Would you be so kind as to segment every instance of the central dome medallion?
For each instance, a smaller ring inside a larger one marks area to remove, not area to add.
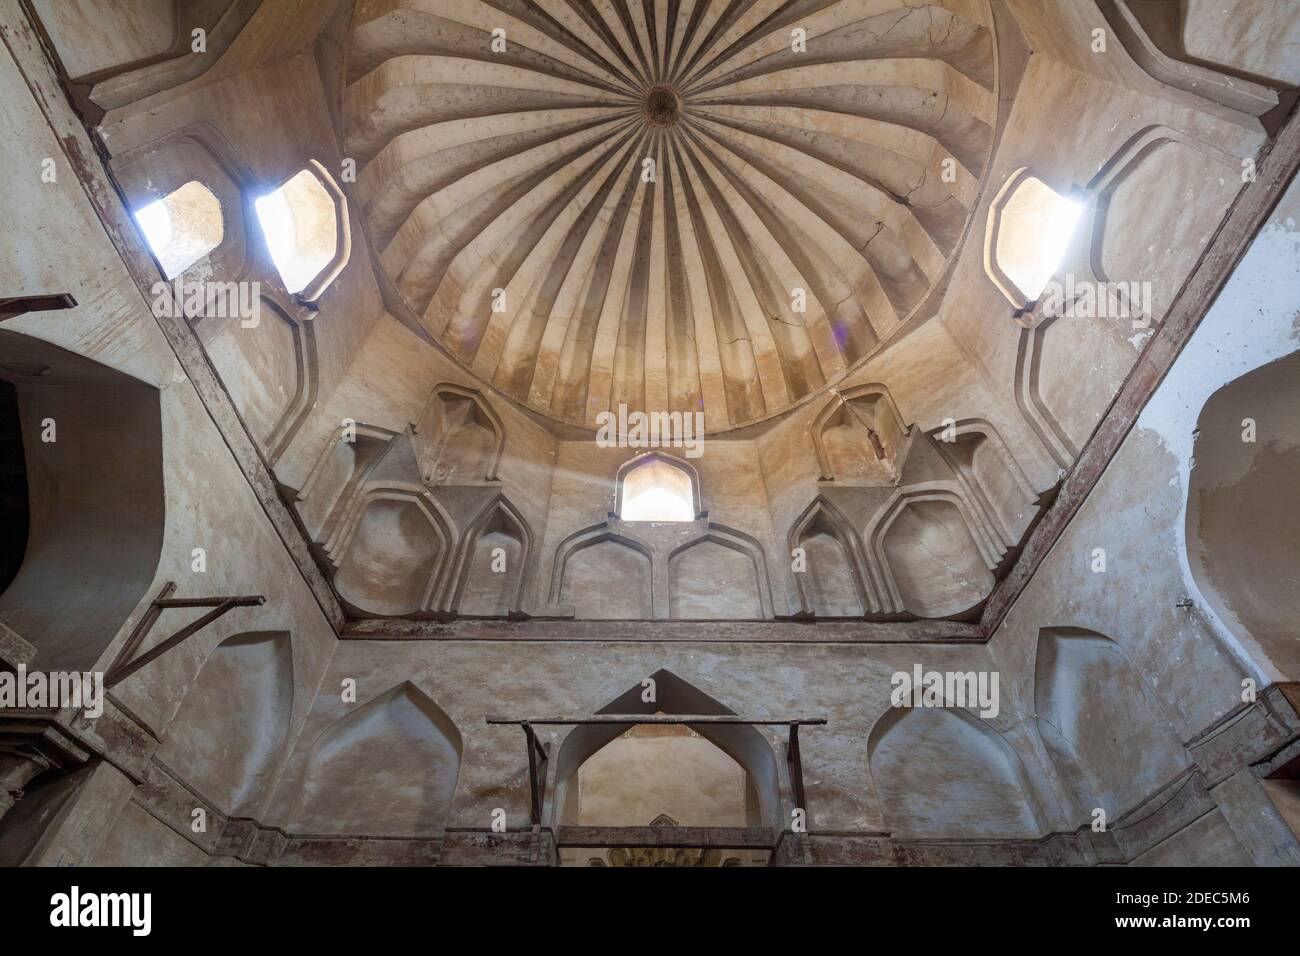
[[[965,233],[992,147],[995,113],[993,44],[984,0],[948,6],[866,0],[607,0],[595,4],[559,0],[378,0],[361,6],[349,40],[344,116],[348,155],[357,160],[365,229],[412,320],[481,380],[542,414],[590,429],[601,411],[704,411],[707,430],[716,433],[778,414],[845,377],[920,311]]]
[[[643,97],[641,110],[647,124],[657,128],[666,128],[676,125],[681,113],[681,99],[671,86],[657,85],[649,89]]]

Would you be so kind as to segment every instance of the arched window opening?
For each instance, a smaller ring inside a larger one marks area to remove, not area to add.
[[[225,237],[220,202],[208,188],[197,180],[191,180],[169,194],[142,207],[134,212],[135,219],[168,279],[179,276],[219,246]]]
[[[639,723],[587,724],[572,728],[555,755],[554,789],[548,787],[543,817],[559,825],[561,865],[705,866],[765,864],[769,853],[766,839],[747,850],[719,850],[713,837],[692,845],[690,839],[700,833],[686,833],[687,840],[667,838],[648,829],[673,826],[697,830],[738,828],[770,830],[784,819],[777,763],[770,741],[752,725],[674,722],[689,715],[731,715],[735,712],[668,670],[661,669],[649,676],[655,687],[655,702],[645,702],[642,679],[595,713],[645,716]],[[629,829],[642,831],[635,853],[620,859],[598,841],[602,827],[613,837]],[[564,837],[581,833],[587,846],[569,846]]]
[[[1084,207],[1082,203],[1062,195],[1040,179],[1022,169],[1009,178],[994,203],[990,214],[986,246],[986,266],[990,275],[1014,305],[1023,307],[1037,300],[1060,266]]]
[[[313,164],[312,168],[303,169],[277,188],[255,200],[254,206],[265,238],[267,249],[287,291],[311,299],[318,298],[346,260],[348,242],[341,194],[336,195],[337,187],[327,188],[325,174]]]
[[[620,519],[626,521],[667,522],[688,522],[696,519],[694,488],[690,474],[660,458],[650,458],[628,471],[622,478]]]

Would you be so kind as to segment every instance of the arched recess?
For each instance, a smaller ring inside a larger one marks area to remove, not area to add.
[[[692,731],[711,742],[743,768],[753,789],[761,825],[769,827],[782,826],[784,821],[780,793],[780,780],[776,758],[769,740],[752,725],[718,726],[720,725],[689,725]],[[654,682],[655,702],[642,701],[644,689],[640,681],[596,712],[602,714],[729,715],[735,712],[669,670],[661,669],[649,676]],[[571,792],[580,768],[595,753],[628,730],[628,726],[584,725],[573,728],[561,745],[556,756],[556,785],[552,808],[557,823],[564,822],[564,808],[573,809],[574,798]]]
[[[477,515],[464,532],[456,565],[458,578],[446,608],[461,615],[500,617],[521,610],[528,569],[532,554],[532,534],[525,519],[503,495],[497,495]]]
[[[684,725],[638,724],[623,728],[621,733],[590,756],[570,780],[565,792],[566,803],[559,808],[561,825],[596,827],[754,827],[763,824],[757,793],[748,773],[730,754]],[[721,850],[687,851],[676,858],[675,865],[720,865]],[[613,865],[642,865],[622,849],[613,849],[604,857]],[[561,851],[561,860],[588,858],[589,851]]]
[[[55,841],[55,836],[82,786],[94,775],[100,764],[96,758],[83,765],[59,772],[44,772],[23,788],[23,797],[8,809],[0,820],[0,867],[11,867],[40,865],[42,850]]]
[[[1157,699],[1118,645],[1100,633],[1073,627],[1053,627],[1040,629],[1035,666],[1035,712],[1042,739],[1083,820],[1095,807],[1104,807],[1110,820],[1135,807],[1183,771],[1188,761],[1187,754]]]
[[[874,484],[892,483],[898,474],[911,433],[886,386],[878,383],[870,383],[836,393],[814,421],[811,431],[822,480]]]
[[[282,757],[293,708],[294,685],[292,643],[288,632],[248,632],[227,638],[207,658],[168,729],[156,756],[187,783],[229,815],[248,816],[255,812]]]
[[[766,563],[761,544],[751,536],[711,523],[704,534],[674,549],[668,556],[669,584],[669,616],[674,619],[758,619],[774,617]]]
[[[1006,549],[1014,547],[1023,537],[1037,511],[1037,495],[1000,435],[990,423],[981,419],[970,418],[957,421],[948,429],[942,426],[931,431],[936,447],[966,488],[970,498],[985,514]],[[953,440],[943,440],[946,434]]]
[[[655,450],[635,456],[620,466],[615,476],[615,500],[613,513],[622,517],[629,502],[628,489],[628,478],[637,474],[648,473],[657,468],[667,467],[673,469],[689,482],[689,492],[682,484],[680,494],[689,496],[687,507],[691,517],[687,519],[685,511],[680,517],[671,520],[689,520],[702,518],[706,516],[702,503],[701,487],[698,472],[688,461]],[[680,491],[675,487],[668,492],[676,496]]]
[[[579,531],[565,539],[556,550],[549,595],[551,605],[572,607],[576,618],[621,620],[654,618],[651,552],[645,545],[612,531],[603,523]]]
[[[427,482],[440,485],[463,484],[484,481],[496,481],[505,443],[505,428],[499,416],[479,391],[444,382],[435,388],[422,415],[418,433],[430,436],[421,446],[421,466]]]
[[[1154,125],[1142,129],[1129,138],[1088,184],[1088,191],[1096,196],[1089,231],[1091,273],[1113,290],[1108,298],[1146,306],[1151,323],[1160,323],[1243,185],[1241,158],[1168,126]],[[1188,204],[1181,197],[1195,194],[1198,201]],[[1151,201],[1154,196],[1168,197],[1162,205]],[[1139,278],[1149,288],[1149,295],[1142,294]]]
[[[462,738],[453,721],[429,696],[407,681],[357,707],[321,732],[310,747],[289,829],[296,833],[426,837],[439,834],[446,825],[461,763]]]
[[[341,600],[352,610],[363,615],[398,616],[431,610],[436,603],[442,574],[454,540],[450,521],[433,497],[419,488],[383,487],[369,489],[338,551],[343,554],[333,581]]]
[[[1189,480],[1185,527],[1188,566],[1203,596],[1228,628],[1248,646],[1258,647],[1287,679],[1300,679],[1300,558],[1300,415],[1300,350],[1255,369],[1223,386],[1207,400],[1198,417],[1194,461]]]
[[[25,495],[28,507],[26,543],[17,572],[0,597],[0,620],[38,650],[32,666],[47,670],[89,670],[149,590],[159,561],[165,525],[162,431],[158,390],[81,356],[21,334],[0,330],[0,375],[13,386],[17,412],[3,427],[12,448],[20,439],[25,463]],[[11,468],[5,471],[17,494],[17,472]]]
[[[878,604],[868,585],[857,536],[847,518],[826,498],[818,496],[795,521],[788,536],[789,550],[804,549],[805,568],[794,575],[803,611],[822,617],[856,617],[878,609]]]
[[[871,774],[884,823],[895,837],[1004,838],[1036,838],[1042,834],[1041,815],[1019,756],[996,730],[961,707],[893,707],[877,720],[869,735],[867,747]]]
[[[936,485],[912,487],[896,493],[869,523],[864,535],[872,569],[877,575],[890,610],[928,618],[953,618],[973,612],[990,593],[1001,552],[961,496],[951,489]]]
[[[339,426],[334,432],[296,496],[298,513],[309,535],[315,542],[324,543],[343,518],[374,464],[382,457],[396,433],[386,429],[357,422],[350,422]]]

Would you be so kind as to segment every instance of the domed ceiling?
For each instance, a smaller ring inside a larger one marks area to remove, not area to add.
[[[704,411],[709,432],[764,420],[837,381],[903,327],[941,277],[964,232],[991,149],[995,113],[993,45],[982,0],[913,6],[900,0],[383,0],[362,6],[351,34],[344,110],[349,154],[357,160],[365,223],[385,271],[428,333],[483,381],[553,419],[589,428],[604,409]]]

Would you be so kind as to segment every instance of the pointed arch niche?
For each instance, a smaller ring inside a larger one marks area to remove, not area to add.
[[[532,548],[532,534],[525,519],[503,495],[497,495],[479,513],[464,532],[458,562],[458,577],[448,604],[449,609],[461,615],[498,617],[519,611],[522,605],[526,573]]]
[[[989,594],[995,582],[993,571],[1002,555],[959,494],[936,483],[932,486],[917,486],[895,494],[887,506],[873,518],[865,533],[873,566],[878,570],[890,609],[927,618],[954,618],[974,612]]]
[[[1021,541],[1038,511],[1037,495],[1000,435],[990,423],[981,419],[963,419],[952,424],[950,432],[942,426],[931,431],[937,449],[965,487],[968,496],[984,513],[1006,548],[1012,548]],[[952,440],[943,440],[946,433]]]
[[[796,520],[788,537],[789,550],[803,549],[806,567],[794,575],[803,610],[818,617],[860,617],[869,609],[875,610],[875,601],[870,599],[856,533],[845,516],[826,498],[818,496]]]
[[[711,523],[704,534],[672,550],[668,556],[669,616],[674,619],[695,620],[730,619],[768,619],[774,616],[766,563],[761,544],[755,539],[738,531]]]
[[[463,746],[461,736],[453,721],[428,695],[407,681],[357,707],[322,731],[309,748],[289,829],[294,833],[425,837],[440,834],[447,823],[460,766]]]
[[[296,497],[298,513],[313,541],[323,545],[332,531],[338,527],[374,465],[382,458],[397,434],[390,430],[357,422],[348,422],[336,429],[312,469]]]
[[[654,618],[651,551],[646,545],[610,530],[606,523],[581,530],[570,536],[557,548],[550,593],[550,605],[574,608],[574,616],[580,619],[633,620]]]
[[[1041,835],[1040,815],[1021,760],[999,732],[964,709],[956,707],[902,707],[889,709],[876,723],[869,736],[867,748],[871,774],[884,823],[895,838],[926,838],[939,837],[1036,838]]]
[[[687,818],[659,808],[682,825],[751,826],[775,827],[782,824],[780,781],[774,750],[766,737],[751,725],[687,725],[691,737],[642,736],[642,740],[677,740],[674,744],[637,745],[625,726],[585,725],[572,729],[558,750],[553,810],[557,824],[576,823],[583,819],[580,771],[602,749],[623,737],[634,742],[611,751],[624,782],[598,778],[599,790],[588,789],[588,811],[598,813],[602,822],[591,825],[615,825],[603,821],[627,818],[627,825],[649,825],[655,814],[646,815],[652,805],[673,806]],[[600,709],[597,714],[652,714],[727,715],[735,712],[667,669],[654,672],[655,702],[645,703],[641,681]],[[709,806],[710,790],[732,799],[728,807]],[[728,822],[695,823],[687,811],[714,818]],[[685,771],[691,766],[708,772],[703,780],[693,779]],[[643,791],[626,785],[641,778],[654,789]],[[727,773],[733,764],[744,776],[743,786]],[[652,780],[647,775],[672,769],[673,775]],[[709,743],[732,763],[726,763],[702,744]],[[593,768],[598,772],[609,769],[598,759]],[[694,740],[698,743],[681,744],[681,740]]]

